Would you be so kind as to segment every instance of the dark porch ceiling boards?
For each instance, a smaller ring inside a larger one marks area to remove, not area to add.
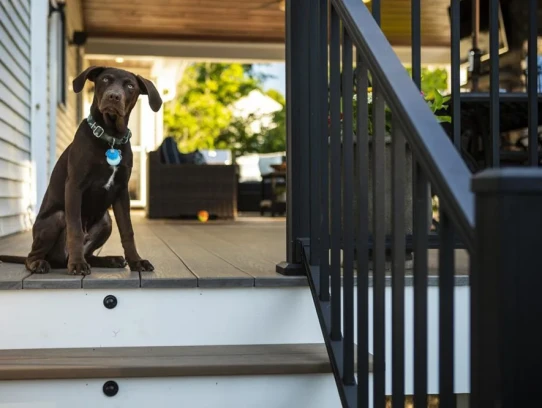
[[[422,46],[450,46],[450,24],[447,10],[449,5],[449,0],[421,0],[421,19],[422,41]],[[382,26],[383,30],[391,44],[395,46],[410,46],[412,33],[411,28],[411,0],[382,0]]]
[[[107,36],[154,39],[205,40],[251,42],[284,42],[284,12],[279,9],[279,1],[265,0],[244,1],[238,0],[83,0],[83,5],[85,20],[85,28],[91,36]]]
[[[83,0],[85,29],[91,36],[102,37],[111,37],[239,42],[251,42],[270,43],[283,42],[285,33],[285,14],[279,8],[279,0],[255,0],[251,1],[235,0]],[[450,0],[422,0],[422,46],[450,46],[450,30],[447,9]],[[392,45],[411,45],[411,29],[410,0],[382,0],[382,24],[384,31]]]

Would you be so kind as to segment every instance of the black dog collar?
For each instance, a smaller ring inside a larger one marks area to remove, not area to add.
[[[87,117],[87,121],[95,137],[105,140],[110,146],[125,144],[129,141],[132,135],[131,131],[128,129],[126,134],[120,139],[116,138],[105,133],[104,127],[99,126],[92,116],[91,114]]]

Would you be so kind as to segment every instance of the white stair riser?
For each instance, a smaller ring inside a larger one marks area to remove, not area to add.
[[[0,335],[0,349],[29,348],[155,346],[314,343],[322,343],[323,339],[311,296],[308,288],[232,288],[226,289],[165,289],[81,290],[5,291],[0,298],[0,327],[6,328]],[[458,286],[455,290],[455,388],[457,393],[469,393],[469,372],[470,328],[469,286]],[[438,287],[431,286],[428,292],[428,358],[429,362],[428,393],[438,393]],[[413,288],[405,288],[406,394],[413,393]],[[391,287],[386,287],[386,360],[390,369],[386,370],[386,393],[391,394]],[[369,292],[369,351],[373,352],[373,313],[371,288]],[[103,306],[103,300],[109,293],[118,297],[118,306],[110,311]],[[357,329],[354,337],[357,343]]]
[[[0,381],[0,408],[125,408],[153,407],[168,408],[188,407],[193,408],[238,408],[242,407],[275,408],[309,407],[314,408],[340,408],[341,406],[336,386],[332,374],[324,375],[289,375],[222,377],[190,377],[164,378],[108,379],[29,381]],[[104,383],[108,380],[115,380],[120,388],[116,396],[108,397],[102,391]]]
[[[322,343],[323,339],[309,288],[179,289],[70,290],[37,290],[7,291],[0,294],[0,327],[5,328],[0,335],[0,349],[147,346],[226,345],[259,344]],[[118,305],[113,309],[106,309],[102,299],[111,294],[117,297]]]

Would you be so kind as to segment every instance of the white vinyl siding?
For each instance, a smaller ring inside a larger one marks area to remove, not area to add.
[[[0,4],[0,237],[27,229],[31,226],[29,208],[31,196],[31,169],[30,165],[31,137],[30,133],[31,101],[31,63],[30,0],[3,0]]]

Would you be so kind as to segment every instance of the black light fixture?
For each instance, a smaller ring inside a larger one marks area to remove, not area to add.
[[[83,31],[74,31],[73,36],[69,43],[70,45],[83,46],[85,45],[88,37],[87,33]]]

